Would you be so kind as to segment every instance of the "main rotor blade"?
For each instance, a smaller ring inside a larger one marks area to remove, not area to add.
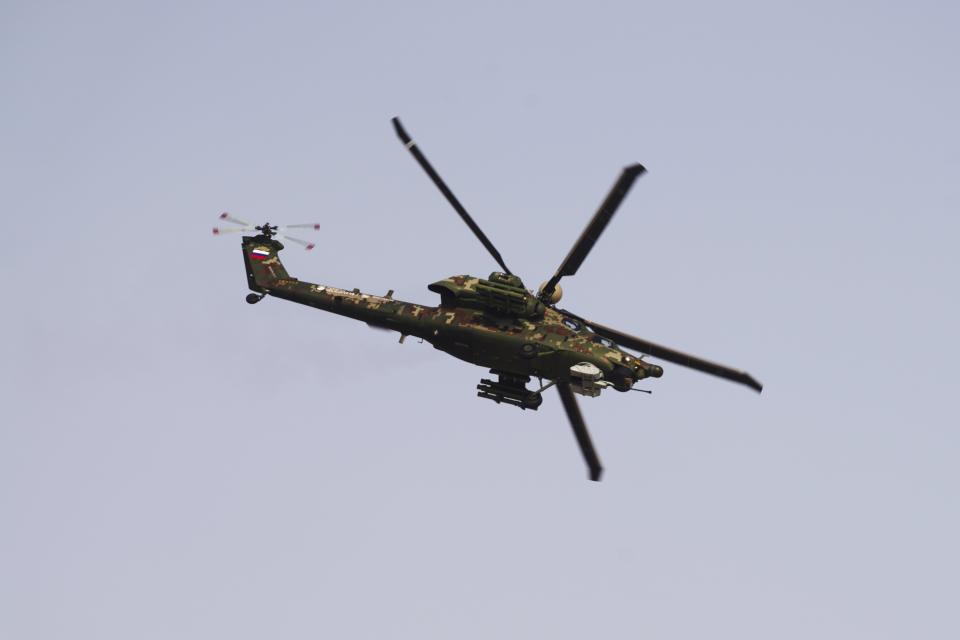
[[[512,273],[505,264],[500,254],[492,243],[474,221],[456,197],[435,170],[404,129],[399,118],[393,117],[392,123],[399,138],[452,206],[501,267],[506,274]]]
[[[602,473],[603,468],[594,448],[584,420],[573,392],[570,387],[569,383],[559,381],[556,385],[566,412],[583,455],[589,469],[589,473],[591,481],[599,481]]]
[[[554,275],[544,286],[540,296],[541,300],[549,299],[562,276],[571,276],[575,274],[626,196],[635,180],[646,171],[642,165],[638,163],[624,168],[620,176]]]
[[[585,321],[596,333],[611,339],[620,345],[654,357],[697,370],[735,382],[748,386],[758,392],[762,392],[763,386],[745,371],[737,370],[639,338],[629,335],[608,327],[589,321]]]

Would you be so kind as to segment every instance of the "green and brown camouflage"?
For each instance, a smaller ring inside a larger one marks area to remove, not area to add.
[[[595,365],[618,391],[628,391],[638,380],[662,375],[662,369],[620,349],[611,340],[593,332],[579,320],[545,305],[514,275],[495,272],[485,279],[467,275],[452,276],[429,285],[430,290],[440,295],[440,305],[431,306],[394,299],[391,294],[383,296],[303,281],[289,276],[278,255],[284,246],[274,239],[261,235],[243,238],[243,250],[250,290],[288,300],[362,321],[373,326],[397,331],[403,336],[414,336],[459,359],[505,374],[534,377],[559,382],[571,382],[570,367],[585,362]]]
[[[483,232],[404,129],[398,118],[393,119],[394,130],[402,143],[502,270],[483,278],[467,275],[450,276],[428,286],[441,297],[437,307],[393,299],[392,291],[382,296],[297,280],[289,275],[277,255],[284,248],[277,237],[313,248],[313,243],[277,234],[283,227],[266,223],[257,227],[224,213],[219,218],[242,226],[231,231],[258,231],[260,235],[244,237],[242,243],[250,293],[246,300],[252,304],[269,295],[366,322],[372,326],[400,332],[400,342],[412,335],[459,359],[491,369],[498,379],[480,379],[477,396],[526,409],[537,409],[542,402],[542,391],[555,385],[593,481],[599,480],[603,470],[574,394],[596,396],[610,386],[622,392],[631,390],[639,379],[662,376],[662,369],[622,349],[619,344],[643,354],[743,384],[760,392],[763,386],[747,373],[694,356],[583,318],[556,306],[562,295],[560,279],[575,275],[638,177],[646,171],[638,162],[625,166],[602,203],[553,275],[533,294],[507,266],[499,251]],[[542,386],[534,391],[527,388],[531,377],[539,378]],[[288,226],[321,228],[318,223]],[[230,231],[214,227],[215,235]]]

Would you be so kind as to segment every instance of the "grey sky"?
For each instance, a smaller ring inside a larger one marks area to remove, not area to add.
[[[592,3],[574,9],[551,3],[5,3],[0,6],[0,201],[5,235],[0,352],[0,637],[6,638],[763,638],[957,638],[960,579],[956,396],[957,329],[960,10],[952,3]],[[554,270],[624,164],[640,160],[648,169],[577,276],[564,282],[566,307],[606,324],[748,370],[766,385],[763,395],[674,366],[649,385],[655,394],[610,394],[580,403],[607,471],[603,484],[590,483],[557,397],[527,413],[476,399],[474,386],[485,371],[357,323],[276,300],[248,307],[238,242],[208,233],[221,210],[257,220],[321,223],[316,252],[285,251],[289,271],[303,279],[434,303],[426,284],[455,273],[488,274],[495,266],[396,140],[388,121],[397,114],[515,270],[533,287]]]

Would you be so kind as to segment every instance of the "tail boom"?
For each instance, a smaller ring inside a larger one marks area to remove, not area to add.
[[[289,275],[277,254],[284,247],[279,241],[261,236],[243,237],[243,250],[249,288],[257,293],[276,297],[366,322],[374,326],[395,330],[407,335],[428,338],[434,332],[433,320],[440,313],[437,308],[396,300],[391,297],[362,293],[359,289],[347,290],[335,287],[302,281]]]

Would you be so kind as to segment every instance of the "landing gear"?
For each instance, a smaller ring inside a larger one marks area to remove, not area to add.
[[[537,410],[543,401],[541,394],[537,391],[530,391],[525,386],[530,380],[529,376],[512,374],[496,370],[489,371],[499,377],[497,382],[482,378],[481,383],[477,385],[478,397],[489,399],[499,403],[505,403],[525,409]]]
[[[246,296],[245,300],[249,304],[256,304],[264,298],[266,294],[261,294],[251,293]]]

